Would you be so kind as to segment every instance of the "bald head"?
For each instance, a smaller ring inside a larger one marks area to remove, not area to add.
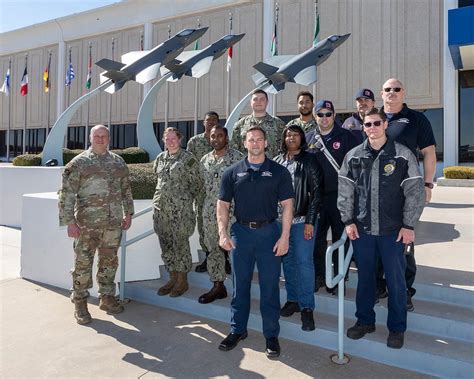
[[[383,85],[381,93],[381,96],[383,100],[384,110],[386,112],[397,113],[402,110],[405,97],[405,89],[403,83],[399,80],[395,78],[389,78]]]
[[[100,124],[93,127],[90,132],[90,138],[91,148],[93,152],[99,155],[102,155],[106,153],[108,149],[109,139],[109,129],[105,126]]]

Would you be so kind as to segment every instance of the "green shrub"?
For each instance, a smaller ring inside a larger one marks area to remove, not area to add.
[[[447,167],[443,169],[443,173],[445,178],[448,179],[474,179],[474,167],[470,166],[450,166],[452,167]]]
[[[146,163],[142,164],[129,164],[128,166],[130,173],[130,180],[133,198],[133,199],[137,200],[146,199],[152,199],[154,194],[155,189],[157,182],[156,175],[153,171],[153,163]]]
[[[23,154],[25,155],[20,155],[14,158],[12,162],[13,166],[41,166],[41,155],[39,154]]]
[[[148,153],[144,150],[140,148],[136,147],[128,147],[130,148],[111,150],[115,153],[122,157],[127,164],[146,163],[150,162]]]
[[[85,151],[81,149],[76,149],[72,150],[67,148],[63,148],[63,165],[65,165],[71,161],[74,157]]]

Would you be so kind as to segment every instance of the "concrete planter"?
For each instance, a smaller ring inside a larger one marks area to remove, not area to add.
[[[438,186],[459,187],[474,187],[474,179],[448,179],[443,177],[439,177],[436,182]]]

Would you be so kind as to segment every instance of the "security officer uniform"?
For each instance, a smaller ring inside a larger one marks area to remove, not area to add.
[[[231,304],[232,317],[231,322],[231,333],[242,334],[246,332],[250,309],[250,290],[256,261],[259,274],[260,296],[260,306],[263,322],[263,333],[266,339],[279,336],[280,299],[279,294],[279,279],[281,268],[281,258],[276,256],[273,249],[280,236],[280,231],[276,220],[278,216],[278,202],[295,197],[290,174],[284,167],[267,158],[259,167],[250,164],[247,157],[227,169],[223,174],[219,199],[230,204],[234,200],[236,221],[231,228],[231,235],[235,248],[231,252],[233,272],[233,296]]]

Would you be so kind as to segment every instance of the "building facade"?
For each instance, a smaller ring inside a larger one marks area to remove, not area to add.
[[[8,133],[10,156],[21,154],[25,137],[27,152],[40,153],[48,132],[61,112],[70,104],[86,92],[89,53],[93,63],[103,58],[119,60],[121,55],[130,51],[152,48],[184,28],[195,28],[199,24],[210,28],[200,41],[202,48],[230,32],[230,15],[234,34],[246,33],[245,37],[235,46],[229,83],[227,75],[225,56],[214,63],[209,74],[199,79],[197,110],[200,119],[209,110],[217,111],[225,119],[228,88],[230,109],[255,86],[250,77],[255,73],[253,65],[269,56],[275,17],[275,9],[278,5],[277,41],[280,55],[297,54],[312,46],[315,21],[315,2],[320,16],[320,38],[351,33],[351,37],[333,53],[329,59],[318,67],[318,82],[314,89],[289,83],[276,97],[274,112],[280,117],[288,120],[297,115],[296,94],[303,89],[314,91],[316,98],[332,99],[342,120],[354,110],[354,94],[360,88],[371,88],[376,94],[377,105],[381,105],[380,89],[388,77],[397,77],[406,85],[407,105],[425,113],[432,123],[437,142],[437,153],[440,166],[461,163],[473,164],[472,105],[472,86],[464,86],[466,72],[474,68],[465,67],[459,71],[454,67],[447,40],[448,11],[471,2],[458,3],[454,0],[397,0],[386,2],[375,0],[320,0],[316,2],[308,0],[206,0],[194,1],[188,0],[152,2],[127,0],[109,6],[49,21],[0,35],[0,75],[4,76],[10,65],[11,71],[10,97],[0,93],[0,156],[6,156]],[[85,148],[87,138],[87,127],[100,123],[110,125],[112,134],[111,147],[120,148],[136,145],[135,127],[141,100],[153,83],[142,86],[134,82],[128,82],[123,89],[113,95],[102,93],[93,99],[76,114],[70,123],[66,143],[68,148]],[[176,83],[170,83],[168,92],[162,89],[156,102],[154,114],[155,131],[160,140],[167,111],[168,125],[179,127],[188,139],[194,132],[195,98],[196,79],[185,77]],[[27,96],[20,96],[20,82],[26,64],[30,89]],[[50,92],[44,92],[43,74],[51,53]],[[70,86],[65,86],[66,69],[71,61],[75,74]],[[100,69],[92,65],[92,89],[98,85]]]

